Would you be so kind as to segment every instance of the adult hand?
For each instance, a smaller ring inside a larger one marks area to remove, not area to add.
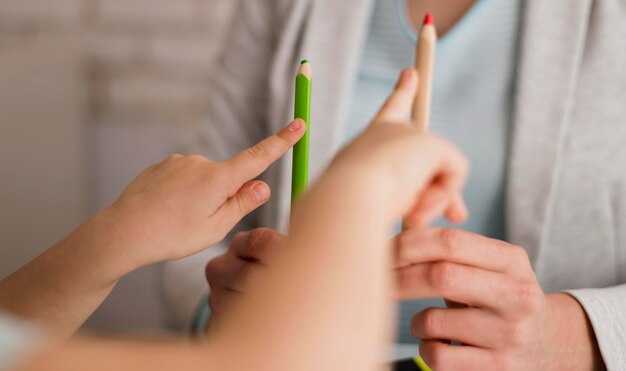
[[[271,258],[285,241],[287,237],[268,228],[261,228],[250,231],[242,232],[235,235],[227,252],[215,258],[208,263],[205,270],[206,278],[210,287],[209,306],[212,312],[212,321],[216,320],[226,309],[234,297],[250,292],[258,281],[259,275],[264,273],[270,263]]]
[[[222,163],[217,163],[198,155],[190,156],[173,155],[163,162],[150,167],[137,177],[107,211],[115,222],[112,232],[119,235],[118,241],[123,241],[121,254],[132,261],[132,269],[155,262],[180,258],[194,254],[220,241],[242,217],[264,204],[270,197],[270,190],[267,184],[254,178],[258,176],[295,144],[305,132],[305,123],[301,120],[296,120],[276,134]]]
[[[396,239],[395,249],[398,296],[403,299],[441,297],[459,304],[449,308],[429,308],[415,315],[411,324],[414,335],[421,340],[420,353],[427,363],[436,370],[551,370],[590,370],[602,365],[594,335],[584,311],[575,299],[565,294],[544,294],[534,273],[525,250],[520,247],[460,230],[435,228],[407,230]],[[450,346],[450,341],[460,342],[462,346]]]

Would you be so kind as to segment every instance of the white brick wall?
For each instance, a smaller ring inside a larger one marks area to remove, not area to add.
[[[208,98],[206,83],[214,58],[221,48],[224,31],[238,0],[0,0],[0,49],[15,48],[39,35],[78,36],[83,40],[85,60],[88,65],[94,120],[112,122],[149,122],[185,125],[201,119],[204,114],[203,108]]]

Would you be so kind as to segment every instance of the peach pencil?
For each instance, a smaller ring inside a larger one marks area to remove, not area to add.
[[[437,41],[437,34],[432,14],[428,13],[425,18],[420,32],[416,48],[416,67],[419,77],[419,86],[414,103],[411,117],[413,123],[419,130],[424,132],[428,131],[429,125],[434,66]]]

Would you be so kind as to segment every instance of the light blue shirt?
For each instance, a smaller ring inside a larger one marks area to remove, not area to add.
[[[522,0],[478,0],[461,21],[440,40],[437,49],[432,102],[431,130],[459,146],[471,161],[472,171],[464,194],[470,213],[470,219],[459,228],[505,240],[505,192],[517,54]],[[346,123],[344,137],[346,142],[362,131],[380,107],[392,89],[401,70],[414,64],[414,53],[417,36],[408,19],[405,0],[377,0],[372,17],[353,96],[350,114]],[[411,334],[410,323],[412,315],[428,306],[443,306],[443,301],[437,299],[402,303],[399,310],[398,339],[402,342],[416,341]],[[444,221],[437,221],[437,226],[450,226]]]

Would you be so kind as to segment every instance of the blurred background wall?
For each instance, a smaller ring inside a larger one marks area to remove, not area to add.
[[[0,279],[62,237],[94,211],[111,203],[133,176],[148,165],[184,148],[192,124],[205,119],[208,94],[207,82],[213,60],[222,47],[229,21],[238,0],[0,0]],[[159,266],[154,266],[136,273],[121,282],[112,295],[85,326],[90,329],[137,331],[164,331],[171,328],[160,291]]]

